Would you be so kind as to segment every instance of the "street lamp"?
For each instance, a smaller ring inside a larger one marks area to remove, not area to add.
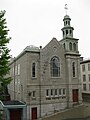
[[[32,92],[30,92],[28,93],[29,99],[29,119],[30,117],[30,99]]]

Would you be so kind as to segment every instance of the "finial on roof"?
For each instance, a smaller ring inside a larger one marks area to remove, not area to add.
[[[64,6],[66,13],[67,16],[67,11],[68,9],[67,4],[65,4],[65,8]]]

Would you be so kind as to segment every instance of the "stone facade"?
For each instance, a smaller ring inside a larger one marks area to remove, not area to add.
[[[83,59],[80,63],[81,72],[81,76],[82,88],[82,96],[84,101],[86,102],[90,102],[90,59],[86,59],[86,60]]]
[[[8,88],[9,88],[9,92],[11,95],[11,99],[14,99],[23,101],[27,103],[27,107],[28,119],[30,118],[34,119],[42,117],[60,110],[72,107],[74,105],[82,103],[81,87],[80,74],[80,55],[78,49],[78,39],[73,38],[73,32],[74,28],[70,26],[70,18],[67,14],[63,19],[64,23],[64,27],[62,28],[63,38],[63,39],[59,41],[55,38],[53,38],[43,49],[42,47],[38,48],[33,46],[27,46],[22,52],[22,53],[12,60],[10,64],[11,68],[10,75],[13,79],[11,83]]]

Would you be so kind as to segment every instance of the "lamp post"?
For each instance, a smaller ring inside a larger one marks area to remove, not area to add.
[[[29,99],[29,119],[30,117],[30,102],[31,92],[28,93]]]

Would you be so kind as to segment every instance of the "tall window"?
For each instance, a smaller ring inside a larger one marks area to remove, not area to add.
[[[76,51],[76,45],[77,44],[73,43],[73,50]]]
[[[75,62],[73,62],[72,65],[72,72],[74,78],[75,76]]]
[[[83,91],[86,91],[86,84],[83,84]]]
[[[88,65],[88,71],[90,71],[90,62]]]
[[[85,69],[85,65],[82,65],[82,70],[84,73]]]
[[[50,64],[51,76],[52,77],[60,77],[60,62],[58,57],[55,56],[51,59]]]
[[[69,45],[69,49],[72,50],[72,43],[70,41]]]
[[[49,96],[49,89],[47,89],[46,92],[46,96]]]
[[[66,95],[66,89],[64,87],[63,91],[63,95]]]
[[[87,81],[86,80],[86,75],[83,75],[83,82]]]
[[[55,90],[55,96],[57,96],[58,95],[57,90],[56,88]]]
[[[35,77],[35,63],[32,63],[32,77]]]
[[[62,89],[59,89],[59,96],[62,95]]]
[[[90,90],[90,83],[89,85],[89,92]]]
[[[88,74],[88,79],[90,82],[90,74]]]
[[[51,96],[55,95],[54,94],[54,89],[51,89]]]
[[[32,91],[32,97],[35,97],[36,91]]]

